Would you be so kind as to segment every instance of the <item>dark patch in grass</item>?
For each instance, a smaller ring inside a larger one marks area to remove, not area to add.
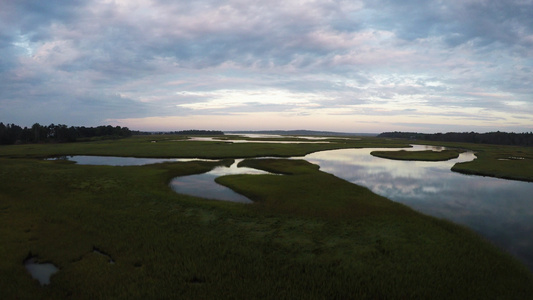
[[[94,246],[92,252],[105,256],[110,264],[114,264],[115,262],[115,261],[109,254]]]
[[[202,278],[204,277],[194,275],[194,276],[187,281],[188,283],[197,284],[202,284],[206,282],[205,278]]]
[[[24,258],[22,262],[23,264],[27,261],[33,258],[37,257],[38,256],[34,254],[30,251],[29,251],[25,258]]]

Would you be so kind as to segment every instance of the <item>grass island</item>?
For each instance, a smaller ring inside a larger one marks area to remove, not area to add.
[[[390,159],[403,160],[429,161],[443,161],[452,159],[458,157],[462,150],[450,150],[434,151],[430,150],[422,151],[411,151],[402,150],[398,151],[372,151],[371,155],[378,157]]]

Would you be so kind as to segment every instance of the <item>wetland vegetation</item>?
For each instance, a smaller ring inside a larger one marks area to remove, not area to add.
[[[366,137],[358,139],[330,139],[331,143],[309,144],[238,143],[188,141],[179,136],[135,136],[127,139],[79,143],[0,146],[0,256],[0,289],[6,298],[63,298],[84,299],[107,298],[276,298],[298,298],[403,299],[408,298],[531,299],[533,294],[533,274],[516,260],[465,227],[424,215],[361,187],[322,171],[315,165],[303,160],[275,159],[244,160],[240,165],[285,175],[232,175],[219,177],[217,181],[252,199],[254,204],[213,201],[176,193],[168,186],[172,178],[208,172],[216,167],[231,164],[227,159],[265,156],[276,157],[302,156],[321,150],[373,147],[406,147],[408,141]],[[43,160],[39,158],[65,155],[93,155],[166,158],[208,158],[221,160],[170,162],[140,166],[111,166],[81,165],[65,160]],[[502,148],[465,144],[460,147],[475,150],[480,161],[508,163],[516,160],[497,160],[503,157],[523,157],[521,165],[531,168],[531,150],[527,148]],[[42,286],[27,273],[23,263],[30,254],[59,267],[47,286]],[[525,178],[533,179],[533,172],[526,172]],[[515,177],[512,168],[503,168]],[[474,164],[475,171],[485,172]]]
[[[458,150],[450,150],[434,151],[430,150],[420,151],[411,151],[401,150],[399,151],[372,151],[370,154],[374,156],[383,158],[401,160],[429,161],[444,161],[459,157],[459,154],[464,151]]]
[[[477,158],[472,161],[455,164],[452,168],[452,171],[466,174],[486,176],[522,181],[533,182],[533,147],[502,145],[476,144],[468,143],[445,142],[423,141],[416,141],[417,144],[435,145],[444,146],[451,148],[464,149],[468,149],[475,152]]]
[[[483,144],[512,145],[529,146],[533,146],[533,132],[513,133],[515,132],[502,132],[499,131],[495,132],[480,133],[472,132],[458,132],[436,133],[432,134],[411,132],[385,132],[378,135],[379,137],[390,138],[404,138],[414,140],[420,140],[454,142],[461,142]]]

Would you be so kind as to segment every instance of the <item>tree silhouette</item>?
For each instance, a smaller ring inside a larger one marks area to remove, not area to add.
[[[122,138],[131,136],[132,132],[126,127],[122,127],[118,126],[114,127],[109,125],[105,126],[91,127],[69,127],[63,124],[51,124],[47,126],[43,126],[38,123],[33,124],[31,128],[23,127],[13,124],[5,124],[0,121],[0,145],[4,145],[24,143],[55,143],[74,142],[82,139],[99,138]]]

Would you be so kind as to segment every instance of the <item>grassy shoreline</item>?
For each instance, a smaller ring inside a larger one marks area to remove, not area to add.
[[[215,159],[232,158],[246,158],[266,156],[284,157],[301,156],[314,152],[334,149],[374,147],[392,148],[397,147],[408,147],[407,143],[403,141],[391,141],[377,138],[351,139],[328,138],[329,143],[319,143],[315,144],[297,143],[285,144],[279,143],[230,143],[223,140],[217,141],[187,141],[185,136],[157,135],[155,136],[136,136],[126,139],[89,142],[54,144],[32,144],[0,146],[0,157],[21,158],[43,158],[68,155],[90,155],[159,158],[211,158]],[[255,139],[245,138],[245,140],[254,140],[259,141],[262,139]],[[272,142],[271,138],[266,140]],[[293,138],[292,141],[299,140]]]
[[[222,177],[217,180],[257,201],[251,205],[207,200],[174,193],[167,185],[174,176],[202,173],[226,162],[195,161],[130,167],[84,166],[62,161],[50,161],[22,158],[27,155],[41,157],[51,152],[50,146],[63,154],[79,145],[38,145],[32,150],[25,144],[7,155],[1,147],[1,156],[16,156],[20,158],[0,158],[0,253],[0,289],[6,298],[38,299],[61,298],[87,299],[110,298],[182,298],[186,299],[235,298],[297,298],[320,299],[328,298],[393,299],[418,298],[531,299],[533,292],[533,275],[525,267],[466,228],[422,214],[320,170],[309,162],[294,160],[249,160],[242,163],[287,175],[239,175]],[[146,143],[162,147],[156,153],[177,156],[195,148],[198,153],[214,156],[218,150],[221,158],[232,153],[223,145],[195,142],[180,149],[173,144],[132,139],[127,141],[86,144],[85,155],[99,148],[102,153],[144,154]],[[57,265],[61,270],[52,277],[50,285],[42,287],[26,272],[22,263],[29,253]],[[315,150],[315,143],[297,147],[279,147],[277,154]],[[110,264],[105,256],[93,252],[95,248],[111,257],[116,263]],[[346,144],[371,145],[372,141],[353,141]],[[262,153],[263,147],[251,145],[248,150]],[[380,140],[376,146],[396,144]],[[235,158],[245,149],[238,146],[235,152]]]
[[[390,142],[403,142],[413,144],[440,146],[452,148],[470,150],[474,152],[477,158],[472,161],[461,163],[457,163],[452,167],[452,171],[469,175],[487,176],[497,178],[533,182],[533,147],[481,144],[446,142],[425,141],[419,140],[395,139],[386,139]]]
[[[528,151],[521,150],[507,151],[503,152],[499,151],[482,150],[476,152],[477,158],[470,162],[456,164],[452,167],[452,171],[470,175],[488,176],[505,179],[533,182],[533,153],[532,149],[527,149]],[[515,157],[519,157],[519,159],[514,159]]]

